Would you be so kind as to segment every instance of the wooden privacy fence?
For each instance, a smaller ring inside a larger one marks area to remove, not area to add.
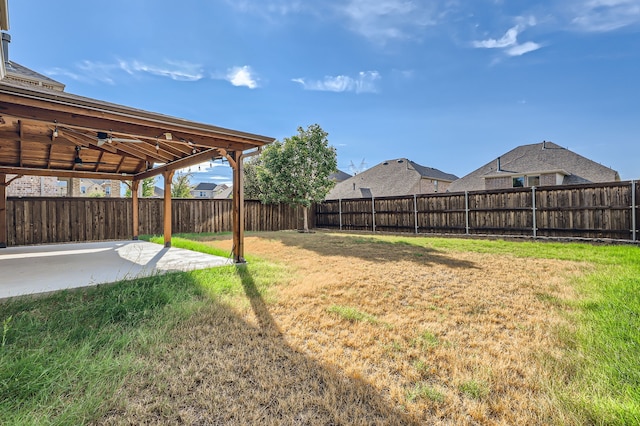
[[[638,230],[640,187],[636,181],[584,185],[522,188],[493,191],[481,191],[364,199],[330,200],[316,205],[316,227],[346,230],[360,230],[392,232],[408,232],[418,234],[436,233],[445,234],[520,236],[567,238],[609,239],[638,241]]]
[[[23,198],[8,198],[7,203],[8,246],[49,243],[130,239],[132,235],[132,208],[130,199],[112,198],[94,198],[27,197]],[[232,230],[232,199],[173,199],[172,229],[174,233],[226,232]],[[265,205],[257,201],[245,200],[245,230],[250,231],[270,231],[296,229],[302,221],[301,210],[284,205]],[[163,234],[163,199],[139,199],[139,234]]]

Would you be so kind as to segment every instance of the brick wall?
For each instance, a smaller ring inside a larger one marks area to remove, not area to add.
[[[502,177],[490,178],[485,179],[485,189],[488,190],[511,188],[513,187],[513,179],[510,175],[506,177]]]
[[[555,185],[557,184],[556,179],[556,174],[554,173],[552,174],[542,174],[540,177],[540,186],[548,186]]]
[[[11,197],[38,196],[60,196],[56,177],[24,176],[12,181],[7,188],[7,196]],[[12,179],[17,175],[7,175],[7,181]]]
[[[419,191],[414,193],[421,194],[425,194],[442,193],[446,192],[451,182],[439,181],[434,179],[426,178],[421,178],[419,186]]]

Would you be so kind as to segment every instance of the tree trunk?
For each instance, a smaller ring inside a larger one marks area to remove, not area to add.
[[[305,206],[303,206],[303,218],[304,228],[304,232],[307,233],[309,232],[308,223],[307,207]]]

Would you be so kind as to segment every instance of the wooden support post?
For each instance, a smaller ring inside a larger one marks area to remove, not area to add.
[[[132,222],[133,240],[138,240],[139,236],[139,203],[138,192],[140,181],[138,180],[133,180],[130,186],[132,197]]]
[[[171,193],[171,188],[172,180],[174,175],[174,171],[168,171],[163,173],[164,179],[164,203],[163,207],[164,219],[164,244],[166,248],[171,247],[172,221]]]
[[[233,167],[233,209],[232,213],[233,219],[233,254],[235,263],[246,263],[244,256],[244,201],[243,178],[243,151],[231,151],[229,164]]]
[[[7,183],[5,174],[0,174],[0,248],[6,248],[8,239],[7,236],[7,204],[6,189]]]

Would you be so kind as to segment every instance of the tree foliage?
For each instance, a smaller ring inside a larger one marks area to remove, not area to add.
[[[172,181],[171,192],[171,198],[191,198],[192,196],[191,192],[192,188],[190,182],[192,175],[191,173],[177,172],[174,176]]]
[[[337,160],[335,148],[329,145],[326,132],[316,123],[305,129],[298,127],[298,134],[286,139],[282,142],[278,141],[266,147],[253,170],[249,166],[249,173],[255,172],[256,178],[254,182],[249,181],[249,191],[255,190],[250,185],[254,185],[262,202],[284,203],[303,207],[305,223],[305,230],[308,230],[306,210],[314,202],[322,201],[334,185],[333,181],[329,179],[330,175],[337,171]]]
[[[151,177],[143,179],[142,184],[142,196],[145,197],[152,197],[154,194],[155,182],[156,178],[154,177]]]
[[[243,186],[245,199],[251,199],[256,200],[261,199],[261,189],[258,177],[258,170],[262,165],[262,159],[261,154],[257,156],[248,158],[244,163],[244,176],[243,180],[244,184]]]
[[[142,197],[152,197],[154,194],[154,190],[156,177],[150,177],[142,180]],[[128,184],[125,193],[125,197],[130,198],[132,197],[131,187]]]

